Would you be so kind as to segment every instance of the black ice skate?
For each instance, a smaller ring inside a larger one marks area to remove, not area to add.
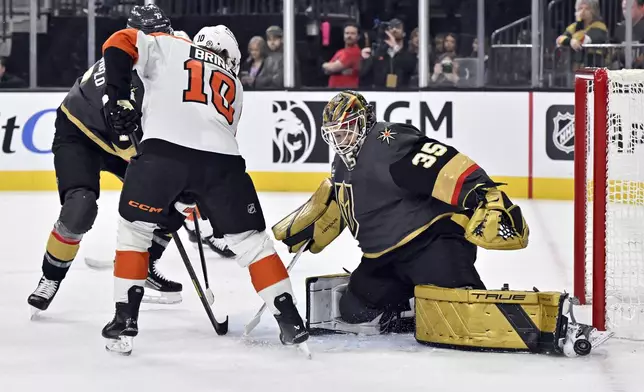
[[[176,304],[182,302],[182,298],[181,294],[182,290],[182,284],[168,279],[158,270],[157,266],[158,260],[150,261],[148,276],[145,283],[145,287],[154,290],[159,293],[156,295],[146,294],[143,298],[143,302],[148,303],[171,304]]]
[[[210,235],[202,240],[203,243],[207,245],[213,251],[223,257],[227,258],[231,258],[236,256],[234,252],[229,248],[223,238],[217,238],[213,235]]]
[[[108,340],[105,347],[107,351],[114,352],[123,355],[130,355],[133,347],[133,338],[138,335],[138,317],[140,304],[143,298],[144,290],[142,286],[133,286],[128,291],[128,303],[115,303],[116,311],[113,320],[106,325],[102,331],[102,336]]]
[[[309,337],[309,333],[293,302],[292,296],[288,293],[283,293],[275,298],[274,303],[280,314],[275,316],[280,328],[280,341],[285,345],[297,345],[310,359],[311,355],[305,342]]]
[[[58,291],[61,281],[50,280],[42,276],[36,289],[28,298],[28,302],[32,307],[32,318],[41,311],[45,311],[49,306]]]

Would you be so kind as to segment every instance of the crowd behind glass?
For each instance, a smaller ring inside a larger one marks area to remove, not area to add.
[[[310,60],[306,65],[296,52],[294,68],[295,86],[300,87],[406,89],[419,87],[418,62],[419,44],[417,15],[408,15],[404,4],[413,2],[400,0],[394,8],[384,10],[387,20],[366,23],[361,15],[341,21],[342,28],[329,29],[329,21],[322,16],[316,19],[318,58],[313,68],[317,78],[303,78],[303,73],[311,73]],[[644,42],[644,0],[605,0],[601,6],[599,0],[554,0],[547,3],[546,17],[554,7],[569,7],[569,12],[557,14],[555,24],[550,20],[540,25],[539,71],[541,87],[571,87],[575,69],[591,66],[619,69],[625,66],[624,43],[626,39],[624,15],[627,7],[631,3],[633,55],[632,68],[644,68],[644,51],[638,43]],[[432,31],[429,50],[429,88],[473,87],[478,67],[478,51],[484,48],[485,74],[484,79],[487,86],[519,87],[530,86],[533,61],[531,26],[527,17],[497,29],[481,44],[472,32],[463,32],[460,24],[451,31],[442,24],[443,31]],[[244,56],[239,77],[247,89],[280,89],[284,87],[283,27],[277,24],[268,26],[257,26],[257,35],[239,44]],[[0,51],[0,88],[25,88],[29,84],[17,75],[25,64],[10,61],[12,56]],[[96,2],[96,17],[113,18],[120,4],[118,0]],[[281,1],[256,1],[258,6],[279,8]],[[476,1],[457,0],[462,6],[476,5]],[[6,31],[7,12],[4,6],[2,31]],[[613,12],[609,21],[603,17],[602,11]],[[210,11],[223,13],[230,12],[225,7]],[[315,11],[310,5],[303,11],[311,13]],[[456,3],[436,0],[439,5]],[[302,1],[296,0],[298,6],[305,7]],[[565,27],[557,32],[559,26]]]

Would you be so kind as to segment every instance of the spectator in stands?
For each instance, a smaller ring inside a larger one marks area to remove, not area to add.
[[[283,31],[281,27],[274,25],[268,28],[265,33],[267,45],[270,51],[271,63],[276,67],[275,72],[279,76],[275,79],[275,83],[283,87],[284,58],[283,53]],[[294,60],[294,68],[295,86],[300,86],[300,71],[299,60],[296,52]]]
[[[477,58],[478,56],[479,45],[478,42],[478,38],[474,38],[474,39],[472,43],[472,51],[469,57],[473,58]],[[485,51],[485,61],[487,61],[488,57],[487,52],[488,50],[487,43],[486,41],[486,46],[485,44],[483,48]]]
[[[631,16],[632,18],[632,36],[633,42],[644,42],[644,0],[632,0]],[[615,28],[615,41],[618,43],[623,43],[626,41],[625,28],[625,21],[621,21]],[[622,0],[622,10],[625,18],[626,16],[626,8],[628,3],[627,0]]]
[[[269,48],[272,53],[282,53],[283,49],[283,31],[281,27],[273,25],[266,29],[266,41]]]
[[[430,56],[430,67],[433,67],[435,63],[436,63],[438,59],[444,52],[444,44],[445,34],[440,33],[442,34],[437,34],[434,39],[434,44],[432,52]]]
[[[361,52],[362,60],[361,64],[360,79],[362,85],[368,86],[394,88],[404,86],[408,86],[416,64],[416,58],[413,54],[404,48],[404,25],[400,19],[392,19],[386,29],[384,38],[379,38],[374,48],[364,48]]]
[[[576,13],[576,22],[568,26],[562,35],[557,38],[556,43],[558,47],[570,47],[574,52],[571,59],[572,69],[573,71],[583,66],[596,67],[604,66],[605,60],[605,50],[594,48],[587,48],[585,51],[581,52],[583,45],[608,43],[608,33],[607,28],[601,17],[598,0],[577,0],[575,5]]]
[[[359,36],[359,28],[356,23],[350,22],[344,25],[344,39],[345,47],[338,50],[330,60],[322,64],[322,68],[325,74],[329,75],[328,87],[333,88],[357,88],[359,84],[361,56],[361,51],[358,45]]]
[[[568,26],[564,32],[555,40],[558,47],[562,46],[569,47],[575,51],[581,51],[582,45],[591,43],[598,44],[608,42],[608,35],[607,28],[600,15],[599,5],[598,0],[576,0],[576,22]]]
[[[274,89],[283,87],[282,69],[281,71],[276,64],[273,58],[269,56],[269,50],[265,40],[260,36],[253,36],[249,42],[248,47],[249,56],[246,61],[242,64],[240,72],[240,79],[245,87],[261,89]]]
[[[446,35],[445,36],[443,46],[444,52],[438,57],[433,69],[433,73],[430,80],[435,84],[440,85],[456,85],[459,80],[458,72],[459,68],[458,64],[454,61],[457,57],[456,48],[457,50],[456,39],[456,35],[451,33]]]
[[[418,87],[419,83],[418,76],[418,65],[419,43],[419,31],[416,27],[412,32],[409,40],[408,47],[409,52],[415,56],[416,60],[414,70],[410,79],[410,87]],[[431,45],[430,50],[431,52]]]
[[[0,88],[23,88],[27,87],[26,83],[21,79],[17,77],[6,72],[6,68],[7,60],[5,57],[0,57]]]

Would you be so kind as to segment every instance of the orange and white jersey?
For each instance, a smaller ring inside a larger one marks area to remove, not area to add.
[[[227,67],[224,60],[215,54],[194,45],[188,40],[164,33],[145,34],[135,29],[124,29],[111,36],[103,46],[103,50],[109,47],[116,47],[128,53],[134,60],[134,67],[143,82],[144,89],[142,125],[144,135],[143,140],[152,139],[160,139],[179,145],[193,149],[231,155],[240,155],[235,136],[242,109],[243,99],[243,88],[241,83]]]

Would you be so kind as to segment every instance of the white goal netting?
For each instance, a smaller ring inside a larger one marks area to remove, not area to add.
[[[594,127],[595,81],[588,79],[586,93],[586,133],[587,137],[586,166],[586,298],[595,312],[597,303],[593,303],[593,247],[604,247],[605,261],[604,273],[605,293],[595,292],[595,301],[603,296],[605,300],[605,321],[607,329],[615,331],[618,336],[634,339],[644,339],[644,70],[623,70],[619,71],[608,71],[607,94],[599,98],[607,110],[605,126]],[[606,201],[603,213],[605,220],[605,244],[593,236],[593,221],[601,217],[593,216],[595,190],[594,174],[605,175],[606,181],[605,195]],[[608,136],[605,161],[594,154],[594,132]]]

